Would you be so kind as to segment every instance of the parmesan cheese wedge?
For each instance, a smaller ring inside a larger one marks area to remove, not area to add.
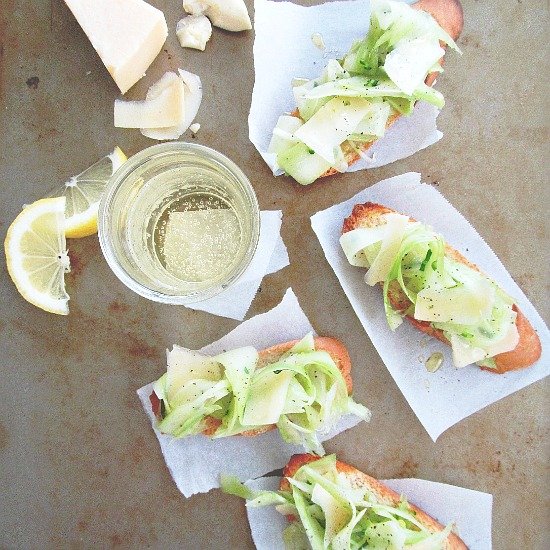
[[[168,32],[165,18],[162,12],[142,0],[64,0],[84,31],[120,90],[123,94],[142,78],[147,70],[160,51],[167,37]]]
[[[127,128],[162,128],[175,126],[180,124],[184,116],[184,86],[182,80],[177,77],[171,85],[162,90],[158,96],[153,99],[147,99],[143,101],[133,101],[115,100],[114,109],[114,123],[115,127]]]

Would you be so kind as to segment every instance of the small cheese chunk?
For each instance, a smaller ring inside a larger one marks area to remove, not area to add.
[[[173,84],[162,91],[156,98],[142,101],[131,101],[115,100],[114,111],[114,123],[115,127],[127,128],[159,128],[175,126],[181,123],[184,116],[184,86],[181,79],[176,79]]]
[[[152,139],[161,140],[169,140],[178,139],[190,126],[196,116],[202,100],[202,86],[200,78],[196,75],[178,68],[178,74],[172,72],[168,72],[158,81],[149,88],[146,97],[146,101],[156,99],[164,90],[173,85],[180,85],[179,82],[183,83],[184,92],[181,97],[182,104],[183,116],[178,124],[174,126],[154,128],[141,128],[140,130],[143,135]]]
[[[183,8],[186,13],[193,15],[201,15],[205,13],[209,6],[209,0],[183,0]]]
[[[176,30],[176,34],[181,46],[200,50],[204,52],[206,44],[212,35],[212,26],[209,19],[203,15],[190,15],[183,18],[177,23]]]
[[[173,85],[180,85],[176,83],[181,79],[179,75],[173,72],[166,72],[162,77],[149,88],[145,100],[149,101],[157,99],[166,89]],[[183,118],[179,125],[161,128],[141,128],[140,130],[143,135],[152,139],[163,140],[179,139],[184,130],[180,132],[179,127],[183,121]],[[185,94],[185,88],[181,99],[183,112],[185,112],[185,105],[186,101]]]
[[[160,51],[167,37],[168,32],[165,18],[162,12],[142,0],[64,0],[86,34],[122,93],[124,93],[143,77],[146,71]]]
[[[183,7],[186,12],[195,15],[199,15],[204,14],[210,19],[213,25],[223,29],[235,32],[252,29],[250,18],[244,0],[183,0]]]

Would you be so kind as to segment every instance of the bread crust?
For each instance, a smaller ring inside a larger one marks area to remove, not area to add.
[[[352,393],[351,360],[348,352],[344,344],[335,338],[327,337],[314,337],[315,351],[326,351],[335,362],[343,377],[347,388],[348,395]],[[282,355],[290,350],[290,349],[301,340],[294,340],[279,344],[269,348],[259,351],[259,361],[258,368],[264,367],[278,360]],[[205,429],[201,432],[205,435],[212,436],[221,424],[221,420],[210,416],[205,418]],[[243,432],[237,435],[248,436],[255,436],[277,428],[274,424]],[[150,396],[153,414],[160,419],[160,401],[154,390]]]
[[[519,335],[519,342],[514,350],[494,356],[496,368],[481,367],[482,369],[498,374],[529,367],[539,359],[542,351],[539,337],[529,322],[516,305],[512,307],[517,314],[516,325]],[[396,213],[392,209],[375,203],[367,202],[367,203],[355,205],[350,216],[345,219],[343,225],[342,234],[360,227],[373,227],[385,223],[381,216],[390,213]],[[403,293],[399,286],[391,286],[388,296],[390,303],[395,310],[403,312],[412,304],[407,296]],[[432,336],[449,345],[451,345],[441,330],[434,328],[428,321],[419,321],[411,315],[405,315],[409,322],[423,332]],[[445,248],[445,255],[479,272],[479,268],[456,250],[446,243]],[[417,221],[410,217],[411,222]]]
[[[464,22],[463,9],[460,0],[419,0],[412,5],[413,8],[425,11],[430,14],[445,31],[456,41],[459,37],[462,31]]]
[[[463,28],[463,12],[461,4],[459,0],[420,0],[410,6],[413,8],[425,11],[430,14],[443,29],[455,40],[460,36]],[[342,148],[346,162],[349,167],[359,160],[361,156],[358,151],[346,142],[343,143]],[[426,78],[425,82],[428,86],[432,86],[437,77],[438,73],[430,73]],[[398,113],[393,113],[388,119],[386,126],[387,130],[401,115]],[[364,143],[358,147],[363,154],[378,140]],[[340,173],[336,168],[331,167],[319,177],[325,177]],[[290,114],[296,118],[300,118],[298,109],[296,109]],[[443,64],[444,58],[442,58],[439,63]],[[443,43],[441,47],[446,47]]]
[[[376,479],[347,464],[337,460],[336,465],[338,472],[345,474],[352,483],[353,487],[368,487],[369,490],[374,493],[379,502],[384,505],[395,506],[400,502],[401,496],[397,493]],[[280,483],[280,490],[289,491],[291,487],[287,477],[291,477],[296,473],[299,468],[305,464],[318,460],[321,458],[311,454],[299,454],[291,457],[288,463],[283,470],[283,476]],[[415,518],[433,533],[442,531],[445,527],[425,512],[413,504],[409,502],[410,507],[415,513]],[[465,543],[454,533],[450,533],[445,544],[445,550],[467,550]],[[290,522],[296,519],[292,516],[287,516]]]

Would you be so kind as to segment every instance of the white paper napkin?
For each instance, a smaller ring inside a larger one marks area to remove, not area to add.
[[[432,186],[420,182],[420,173],[407,173],[377,183],[344,202],[316,214],[311,219],[313,228],[318,237],[326,257],[338,278],[355,311],[385,364],[413,410],[433,440],[452,425],[488,405],[550,374],[550,334],[544,322],[493,252],[464,217]],[[453,367],[450,347],[422,333],[406,322],[392,332],[386,323],[381,288],[367,286],[363,280],[365,269],[354,267],[347,262],[339,243],[343,221],[351,212],[354,205],[368,201],[380,203],[428,224],[443,235],[446,240],[497,282],[513,297],[540,337],[543,351],[540,360],[530,368],[498,375],[470,366],[458,370]],[[433,351],[442,351],[445,357],[444,366],[434,373],[429,373],[423,364]]]
[[[294,77],[311,78],[318,77],[329,58],[341,58],[350,48],[354,40],[364,37],[368,31],[370,16],[370,0],[359,0],[328,2],[320,5],[305,7],[287,2],[275,2],[267,0],[255,0],[255,39],[253,51],[254,55],[255,80],[249,117],[249,138],[269,166],[274,169],[275,156],[267,152],[273,129],[280,115],[292,112],[296,107],[292,91],[291,82]],[[373,160],[363,159],[354,164],[351,171],[381,166],[409,156],[441,139],[442,133],[437,130],[436,119],[439,112],[437,107],[419,101],[412,116],[400,118],[375,145],[368,150],[368,157]],[[319,50],[313,43],[311,38],[313,33],[321,33],[326,47],[325,51]]]
[[[276,430],[254,437],[235,436],[212,440],[202,435],[179,439],[164,435],[155,429],[166,463],[178,488],[186,497],[218,487],[220,473],[233,474],[243,481],[259,477],[276,469],[287,462],[292,455],[303,451],[302,447],[285,443]],[[256,316],[244,322],[221,339],[201,349],[201,352],[214,355],[233,348],[249,345],[262,349],[287,341],[301,338],[309,332],[314,332],[312,327],[300,306],[294,293],[289,288],[280,304],[268,312]],[[356,425],[360,420],[354,416],[348,415],[343,417],[333,431],[320,439],[324,442],[339,433]],[[153,384],[148,384],[137,392],[144,408],[153,425],[155,420],[149,400]],[[164,371],[164,366],[159,365],[159,377]]]
[[[282,219],[281,211],[261,211],[260,216],[260,233],[256,252],[249,266],[237,281],[222,293],[204,301],[188,305],[189,308],[208,312],[216,315],[239,320],[243,319],[251,304],[265,275],[278,271],[289,264],[289,259],[286,247],[280,235]]]
[[[406,495],[409,501],[415,504],[444,525],[452,522],[456,524],[459,535],[470,550],[491,550],[492,495],[455,486],[417,479],[396,479],[383,481],[398,493]],[[288,524],[287,520],[272,507],[247,508],[248,517],[254,543],[258,550],[285,550],[281,533]],[[279,477],[265,477],[245,483],[254,490],[278,490]]]

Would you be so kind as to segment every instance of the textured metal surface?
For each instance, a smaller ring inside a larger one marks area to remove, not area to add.
[[[457,424],[433,443],[409,408],[362,329],[310,229],[308,216],[383,178],[410,170],[421,171],[470,221],[493,248],[543,316],[549,322],[548,153],[547,33],[549,14],[545,1],[464,0],[466,24],[460,43],[464,56],[450,55],[438,87],[446,94],[447,106],[439,118],[444,140],[415,156],[380,169],[335,177],[304,189],[283,179],[275,180],[247,138],[247,116],[253,83],[252,32],[237,34],[216,30],[204,53],[180,49],[173,31],[182,13],[179,0],[151,1],[166,13],[170,34],[167,44],[143,80],[127,96],[141,99],[148,85],[169,68],[181,67],[201,74],[205,95],[198,119],[202,126],[195,141],[217,148],[238,163],[252,180],[262,208],[283,208],[283,232],[292,266],[266,279],[249,315],[274,307],[291,284],[318,333],[338,336],[348,345],[353,361],[356,396],[372,408],[373,420],[336,438],[327,445],[329,451],[378,477],[421,477],[494,493],[494,548],[547,548],[548,532],[548,382],[539,382]],[[165,466],[155,439],[134,390],[159,376],[164,367],[164,349],[173,343],[198,348],[235,327],[234,322],[180,308],[150,303],[126,290],[110,272],[102,258],[96,236],[69,243],[74,271],[67,277],[71,314],[66,318],[45,314],[22,300],[9,280],[2,255],[0,338],[0,548],[253,548],[242,502],[216,491],[186,500],[178,493]],[[130,155],[152,143],[137,131],[112,128],[112,105],[118,91],[85,36],[61,0],[2,0],[0,35],[0,232],[2,237],[23,203],[33,201],[119,144]]]

